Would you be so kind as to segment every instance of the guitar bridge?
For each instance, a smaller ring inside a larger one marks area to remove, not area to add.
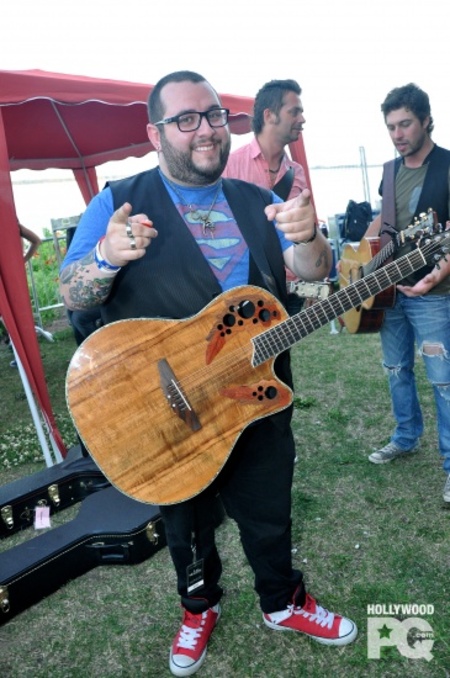
[[[201,425],[197,415],[191,406],[187,398],[183,393],[181,387],[174,374],[169,364],[165,358],[158,361],[158,369],[160,376],[160,383],[165,396],[171,409],[178,416],[194,431],[199,430]]]

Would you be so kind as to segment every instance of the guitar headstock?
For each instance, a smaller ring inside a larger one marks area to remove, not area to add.
[[[423,241],[417,245],[426,260],[428,265],[433,266],[437,266],[439,269],[439,261],[447,256],[450,252],[450,230],[449,230],[427,237],[425,236]]]
[[[426,213],[421,213],[418,217],[414,219],[413,223],[409,224],[406,229],[399,232],[398,236],[399,244],[402,245],[408,242],[420,241],[424,237],[425,237],[442,232],[442,225],[437,220],[437,214],[430,207]]]

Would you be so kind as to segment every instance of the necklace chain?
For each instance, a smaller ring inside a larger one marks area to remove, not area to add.
[[[269,168],[269,172],[276,175],[280,171],[282,163],[283,163],[283,157],[284,157],[283,155],[280,159],[278,166],[278,168],[274,170],[270,169],[270,166]]]
[[[191,216],[194,220],[202,222],[202,231],[204,236],[208,231],[211,238],[214,238],[215,224],[210,220],[210,216],[219,194],[221,187],[221,181],[218,182],[217,189],[214,195],[213,200],[206,214],[202,214],[193,204],[187,204],[183,198],[176,185],[166,179],[169,184],[183,205],[188,208]]]

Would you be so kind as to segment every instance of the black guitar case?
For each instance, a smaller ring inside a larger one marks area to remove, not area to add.
[[[43,533],[0,554],[0,624],[7,622],[15,615],[52,593],[70,580],[80,576],[98,565],[139,563],[152,555],[166,544],[163,525],[158,507],[129,498],[111,486],[85,498],[76,517],[67,523]]]
[[[34,521],[35,511],[38,506],[50,506],[50,515],[82,500],[90,494],[110,486],[109,482],[89,456],[83,455],[79,444],[70,449],[64,461],[44,470],[0,487],[0,538],[6,537],[18,531],[31,526]]]

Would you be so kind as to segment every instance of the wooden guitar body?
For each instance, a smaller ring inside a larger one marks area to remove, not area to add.
[[[252,368],[252,337],[287,317],[285,309],[272,295],[258,288],[246,287],[244,297],[238,287],[209,304],[200,314],[186,320],[132,319],[110,324],[93,333],[78,349],[70,365],[67,380],[67,401],[81,438],[104,474],[126,494],[141,501],[158,504],[175,503],[196,495],[212,481],[222,468],[243,429],[252,421],[286,408],[292,401],[292,391],[276,378],[273,371],[273,361]]]
[[[371,333],[379,331],[384,319],[384,310],[393,306],[395,302],[395,287],[391,286],[387,289],[368,299],[342,316],[342,321],[349,333]],[[339,283],[340,287],[346,287],[363,278],[366,273],[365,268],[369,263],[380,251],[380,240],[377,236],[369,238],[363,238],[359,244],[349,243],[344,246],[340,260]]]

